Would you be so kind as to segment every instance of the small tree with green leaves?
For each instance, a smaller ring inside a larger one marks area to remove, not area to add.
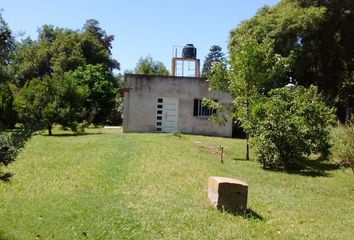
[[[60,124],[65,127],[69,127],[76,132],[78,124],[84,120],[83,115],[84,106],[83,105],[87,95],[87,86],[79,86],[75,79],[71,78],[68,74],[58,78],[54,78],[46,77],[41,80],[37,79],[30,80],[20,91],[15,100],[16,108],[23,123],[36,124],[40,128],[48,130],[49,135],[52,135],[52,126],[55,124]]]
[[[262,42],[258,42],[251,37],[245,36],[237,48],[230,48],[230,55],[229,66],[224,62],[217,62],[213,64],[211,71],[208,77],[209,85],[212,90],[227,91],[234,97],[234,118],[240,121],[242,127],[246,133],[246,160],[249,160],[249,136],[251,117],[250,112],[255,104],[260,98],[261,95],[273,88],[283,84],[282,78],[275,82],[275,77],[281,75],[285,75],[288,70],[289,61],[291,61],[291,56],[284,58],[274,52],[272,47],[274,43],[271,39],[266,39]]]
[[[153,60],[153,58],[149,56],[148,56],[144,58],[140,58],[134,70],[134,74],[153,75],[165,76],[169,75],[169,72],[165,66],[162,62]]]

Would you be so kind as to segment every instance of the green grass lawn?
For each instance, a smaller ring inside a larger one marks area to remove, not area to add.
[[[15,174],[9,184],[0,183],[0,239],[178,239],[354,239],[354,184],[350,170],[338,169],[331,164],[313,165],[327,170],[312,171],[290,174],[279,172],[264,171],[255,161],[244,161],[244,144],[242,140],[185,135],[180,138],[169,134],[122,134],[121,129],[89,129],[87,135],[75,136],[62,134],[58,136],[37,135],[28,142],[25,149],[14,163],[5,169]],[[249,216],[236,216],[215,210],[207,200],[207,178],[214,175],[231,177],[246,181],[249,185],[248,205],[250,212]],[[217,149],[221,145],[225,146],[224,164],[220,163]]]

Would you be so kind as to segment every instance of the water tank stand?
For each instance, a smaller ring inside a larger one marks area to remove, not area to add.
[[[185,76],[185,72],[184,65],[185,62],[193,62],[195,65],[194,72],[194,76],[192,77],[200,77],[200,60],[198,59],[189,58],[185,58],[173,57],[172,60],[171,68],[171,72],[172,76]],[[177,69],[178,62],[181,62],[182,64],[182,71],[180,75],[178,74]]]

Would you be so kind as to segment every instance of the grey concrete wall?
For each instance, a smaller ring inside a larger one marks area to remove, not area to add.
[[[157,97],[179,98],[178,117],[178,130],[186,133],[232,137],[232,120],[227,121],[225,125],[221,126],[211,121],[206,117],[199,117],[193,116],[194,103],[194,99],[200,99],[204,98],[217,99],[219,103],[226,104],[232,103],[232,98],[228,93],[220,92],[210,92],[208,89],[208,84],[205,79],[201,78],[164,76],[153,76],[125,74],[125,86],[130,91],[124,93],[123,132],[155,132],[156,110],[156,101]]]

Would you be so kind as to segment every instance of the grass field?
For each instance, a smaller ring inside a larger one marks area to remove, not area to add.
[[[5,169],[15,174],[11,182],[6,184],[0,182],[0,240],[11,239],[354,239],[354,184],[350,170],[343,170],[329,163],[314,163],[306,172],[290,174],[279,172],[264,171],[255,161],[244,161],[244,144],[242,140],[186,135],[177,138],[171,134],[122,134],[120,129],[89,129],[87,135],[75,136],[62,132],[55,136],[38,135],[32,138],[14,164]],[[249,184],[249,214],[244,216],[235,216],[214,209],[207,200],[207,178],[214,175],[232,177],[245,181]],[[218,149],[220,145],[225,146],[224,164],[220,163]]]

